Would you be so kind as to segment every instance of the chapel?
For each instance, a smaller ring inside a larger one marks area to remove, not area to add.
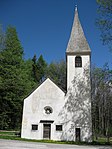
[[[92,142],[92,131],[91,108],[91,93],[90,70],[90,65],[91,51],[87,41],[82,27],[79,18],[78,11],[76,7],[75,14],[73,24],[70,36],[66,50],[66,56],[67,76],[66,80],[67,84],[67,88],[66,92],[60,89],[53,81],[48,78],[37,88],[26,98],[24,100],[22,120],[21,137],[23,138],[41,140],[46,139],[64,141],[83,141]]]

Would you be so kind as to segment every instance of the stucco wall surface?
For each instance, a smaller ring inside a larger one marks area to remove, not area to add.
[[[60,125],[61,121],[59,114],[64,104],[64,99],[65,93],[58,87],[49,79],[48,79],[43,83],[29,96],[24,100],[23,116],[22,123],[22,138],[37,139],[43,139],[43,123],[40,123],[41,120],[50,120],[54,121],[52,125],[51,123],[51,137],[52,141],[54,139],[58,140],[60,138],[61,134],[61,132],[56,132],[55,127],[56,124]],[[50,114],[46,114],[44,109],[47,105],[53,109],[53,112]],[[36,131],[31,130],[32,124],[37,124],[38,126],[38,130]]]

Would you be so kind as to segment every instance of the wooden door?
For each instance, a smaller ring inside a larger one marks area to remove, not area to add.
[[[51,131],[51,124],[43,124],[43,138],[46,139],[50,139]]]
[[[76,128],[75,131],[76,137],[76,141],[79,142],[80,142],[80,128]]]

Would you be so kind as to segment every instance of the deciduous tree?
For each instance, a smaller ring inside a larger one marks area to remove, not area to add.
[[[104,44],[109,45],[109,46],[112,51],[112,0],[97,0],[98,8],[98,14],[99,16],[96,22],[97,25],[101,32],[101,39],[103,43]]]

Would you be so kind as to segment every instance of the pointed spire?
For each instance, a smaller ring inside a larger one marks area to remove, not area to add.
[[[82,54],[80,53],[85,53],[89,52],[90,54],[90,49],[86,39],[81,25],[79,20],[77,6],[75,8],[75,15],[73,24],[71,33],[67,48],[66,53],[72,53],[70,54],[75,53],[77,53]]]

